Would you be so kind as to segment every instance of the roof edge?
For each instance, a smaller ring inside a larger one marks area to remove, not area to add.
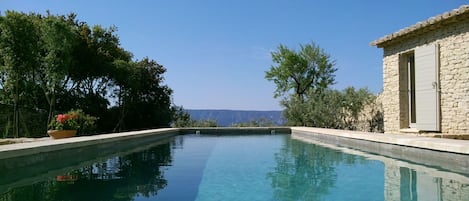
[[[398,31],[391,34],[386,35],[370,43],[370,46],[373,46],[382,47],[382,43],[383,44],[392,40],[400,37],[414,32],[430,26],[460,15],[467,13],[469,13],[469,5],[463,5],[458,8],[433,17],[429,18],[426,20],[417,23],[408,27],[402,29]]]

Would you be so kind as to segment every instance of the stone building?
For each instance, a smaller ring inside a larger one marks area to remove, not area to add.
[[[469,5],[465,5],[456,9],[428,19],[371,42],[372,46],[383,48],[383,92],[382,96],[384,116],[384,130],[388,133],[403,133],[407,132],[426,133],[438,133],[436,135],[469,137]]]

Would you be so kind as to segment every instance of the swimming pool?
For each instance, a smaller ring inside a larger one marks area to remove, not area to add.
[[[307,142],[283,134],[269,135],[252,135],[180,135],[157,141],[137,144],[124,149],[114,150],[116,146],[107,145],[93,150],[86,148],[70,151],[61,156],[50,156],[57,159],[55,164],[48,163],[41,166],[8,169],[8,165],[0,164],[0,201],[9,200],[179,200],[371,200],[469,200],[469,175],[447,171],[437,167],[425,166],[408,161],[313,141]],[[57,165],[63,160],[66,166]]]

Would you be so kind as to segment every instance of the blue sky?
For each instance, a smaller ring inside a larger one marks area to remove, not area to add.
[[[173,99],[176,105],[181,105],[188,109],[280,110],[279,99],[273,99],[274,84],[264,79],[265,73],[272,64],[270,52],[275,51],[280,43],[292,48],[298,48],[300,44],[305,44],[313,41],[325,50],[336,62],[337,72],[335,89],[342,89],[348,86],[353,86],[357,88],[366,87],[375,94],[382,90],[382,50],[368,45],[371,41],[426,19],[469,3],[467,0],[395,0],[391,1],[359,0],[352,1],[342,0],[246,0],[229,1],[211,0],[190,1],[172,0],[163,1],[155,0],[136,0],[132,1],[118,0],[69,0],[65,1],[55,0],[0,0],[0,11],[11,10],[42,13],[49,9],[53,14],[77,13],[79,20],[108,27],[114,24],[118,29],[121,45],[138,59],[148,56],[166,67],[165,82],[174,90]]]

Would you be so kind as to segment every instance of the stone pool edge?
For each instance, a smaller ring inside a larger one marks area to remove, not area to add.
[[[300,133],[313,135],[314,134],[326,135],[336,137],[344,138],[367,141],[389,144],[430,150],[437,151],[455,153],[460,154],[469,155],[469,140],[459,140],[443,138],[427,137],[409,135],[401,134],[389,134],[354,131],[331,129],[320,128],[304,127],[291,127],[291,133],[294,134]]]
[[[38,141],[21,143],[2,145],[0,147],[0,160],[3,159],[12,158],[35,154],[62,150],[66,149],[70,149],[83,147],[100,144],[110,143],[122,140],[126,140],[135,139],[152,136],[153,137],[159,137],[162,139],[173,136],[179,135],[181,129],[177,128],[164,128],[160,129],[155,129],[147,130],[105,134],[89,136],[84,136],[69,138],[54,140],[42,140]]]
[[[94,145],[110,143],[123,140],[129,140],[140,139],[144,137],[152,137],[152,141],[156,139],[154,137],[163,139],[165,138],[183,134],[194,134],[198,132],[206,134],[251,134],[266,133],[270,134],[279,133],[283,133],[290,134],[290,127],[214,127],[212,128],[164,128],[117,133],[113,133],[89,136],[84,136],[69,138],[55,140],[44,138],[36,140],[30,140],[23,142],[11,144],[0,145],[0,160],[4,159],[49,152],[84,147]]]
[[[306,127],[229,127],[222,128],[218,127],[216,128],[167,128],[117,133],[78,137],[56,140],[43,140],[31,142],[3,145],[0,146],[0,159],[10,158],[40,153],[88,146],[98,144],[108,143],[120,140],[126,140],[158,135],[163,138],[184,134],[194,134],[199,132],[206,134],[245,134],[264,133],[268,134],[285,133],[295,135],[299,134],[312,136],[315,135],[321,135],[344,139],[350,139],[382,143],[437,151],[469,155],[469,141],[427,137],[391,134],[372,133],[353,131],[330,129]]]

